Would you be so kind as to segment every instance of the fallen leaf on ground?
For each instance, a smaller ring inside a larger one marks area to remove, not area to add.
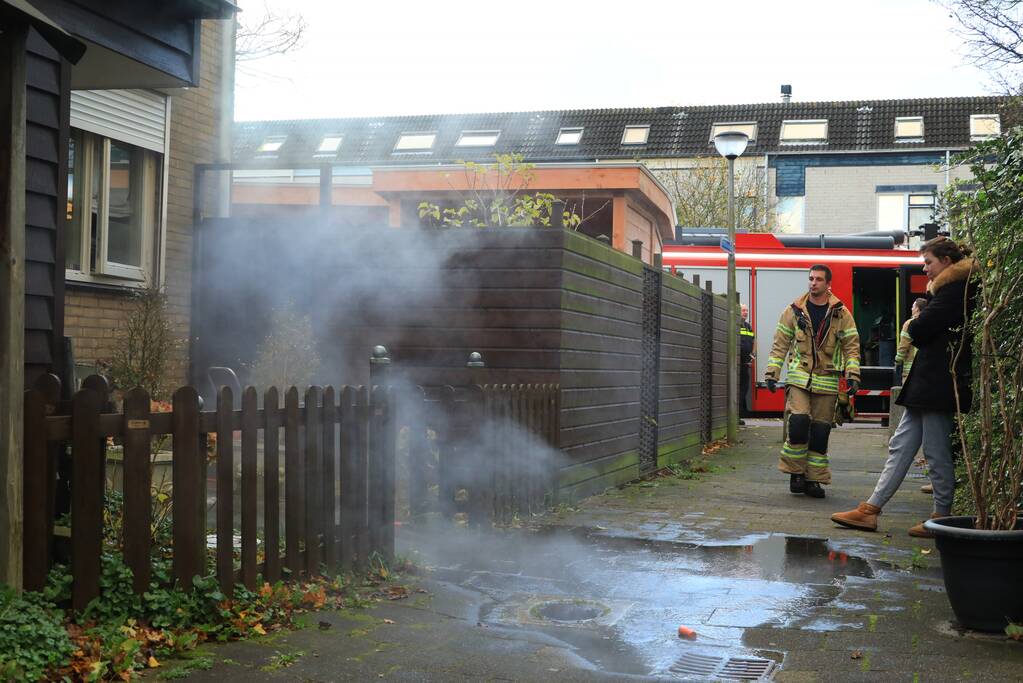
[[[384,618],[383,623],[388,624],[395,624],[395,621],[388,619]]]
[[[860,659],[863,657],[863,653],[859,650],[855,650],[850,654],[851,659]]]
[[[160,666],[159,661],[153,656],[149,656],[147,663],[148,668],[156,668]]]
[[[920,552],[921,552],[922,555],[927,555],[931,554],[932,550],[928,548],[921,548]]]
[[[261,624],[258,623],[253,626],[252,630],[257,633],[261,635],[266,635],[266,632],[264,628]]]

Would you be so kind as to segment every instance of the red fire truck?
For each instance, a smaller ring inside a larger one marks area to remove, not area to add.
[[[735,244],[737,288],[741,302],[749,306],[751,324],[756,335],[749,409],[755,412],[779,413],[783,411],[783,392],[771,394],[762,380],[772,343],[776,323],[785,307],[807,290],[807,270],[812,264],[825,264],[833,271],[832,290],[853,312],[861,343],[861,385],[855,401],[859,416],[887,419],[891,389],[895,381],[895,354],[902,323],[909,316],[912,301],[926,292],[926,280],[918,251],[896,247],[902,242],[903,234],[875,233],[864,235],[781,235],[753,233],[737,235]],[[709,280],[715,292],[726,292],[727,242],[715,231],[708,230],[693,234],[684,233],[663,247],[662,267],[689,280],[698,275],[702,286]]]

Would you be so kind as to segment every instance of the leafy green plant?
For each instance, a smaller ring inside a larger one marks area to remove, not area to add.
[[[458,191],[459,199],[454,206],[443,207],[426,201],[419,203],[418,212],[421,221],[433,227],[479,227],[537,226],[550,227],[559,199],[550,193],[527,191],[535,176],[535,164],[524,163],[522,154],[494,154],[494,164],[482,164],[474,162],[463,162],[466,191]],[[577,229],[584,219],[573,209],[562,209],[562,224],[568,229]]]
[[[957,419],[960,452],[979,529],[1014,529],[1023,495],[1023,400],[1023,298],[1018,295],[1023,282],[1023,195],[1023,127],[1009,129],[1005,135],[980,144],[957,158],[959,164],[968,166],[973,176],[969,190],[953,185],[943,196],[943,213],[957,237],[972,248],[979,272],[978,306],[972,319],[963,328],[963,336],[971,332],[975,363],[973,382],[975,411],[971,413],[958,412]]]
[[[41,680],[46,671],[61,664],[71,656],[74,647],[62,622],[62,615],[37,594],[27,594],[20,596],[9,587],[1,587],[0,592],[0,677],[4,680]]]

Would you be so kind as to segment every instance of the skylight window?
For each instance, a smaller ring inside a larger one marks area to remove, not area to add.
[[[975,141],[991,139],[1001,134],[1000,117],[996,114],[975,114],[970,116],[970,132],[971,140]]]
[[[394,148],[394,152],[427,151],[433,148],[436,137],[436,133],[432,132],[414,132],[401,134]]]
[[[780,139],[782,143],[797,144],[823,143],[827,142],[828,132],[828,120],[787,120],[782,123]]]
[[[922,141],[924,136],[924,121],[922,116],[916,116],[914,117],[896,117],[895,122],[895,137],[897,141]]]
[[[258,154],[275,154],[283,145],[286,140],[286,136],[271,136],[264,139],[264,140],[256,150]]]
[[[456,147],[490,147],[495,145],[500,135],[500,131],[496,130],[490,131],[463,131],[456,143]]]
[[[740,132],[745,134],[749,137],[749,142],[755,142],[757,134],[757,122],[733,122],[731,123],[716,123],[712,124],[710,140],[712,141],[718,134],[729,132]]]
[[[582,127],[569,127],[565,128],[561,128],[555,143],[557,145],[575,145],[580,143],[584,130]]]
[[[327,135],[322,140],[316,151],[316,156],[327,156],[336,154],[343,140],[343,135]]]
[[[647,143],[650,129],[650,125],[635,125],[633,126],[626,126],[624,130],[621,142],[622,145],[642,145]]]

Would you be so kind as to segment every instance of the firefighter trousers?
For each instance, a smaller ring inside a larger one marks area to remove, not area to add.
[[[818,393],[789,385],[786,389],[787,437],[782,448],[778,467],[782,472],[805,475],[807,480],[827,484],[832,483],[827,452],[829,436],[836,409],[837,394]]]

